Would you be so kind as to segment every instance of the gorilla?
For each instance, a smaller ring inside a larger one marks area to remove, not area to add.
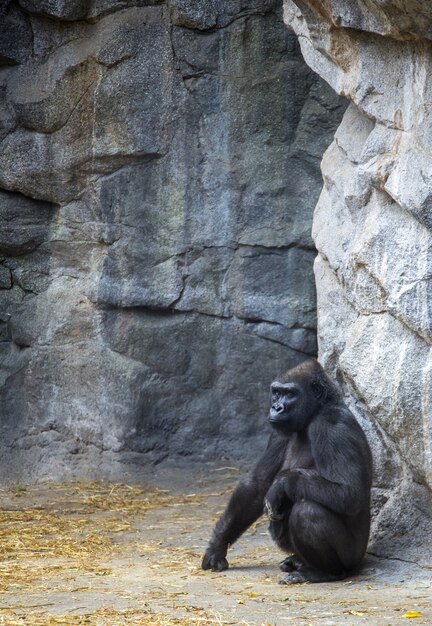
[[[372,475],[372,460],[370,448],[362,429],[343,401],[339,390],[315,359],[309,359],[280,377],[271,386],[271,405],[269,420],[273,430],[265,452],[252,471],[240,480],[229,501],[225,511],[217,522],[202,562],[203,570],[223,571],[228,568],[227,550],[253,522],[266,512],[270,521],[270,534],[281,550],[290,555],[280,563],[280,568],[288,574],[280,583],[324,582],[344,579],[361,562],[367,547],[370,525],[370,495]]]

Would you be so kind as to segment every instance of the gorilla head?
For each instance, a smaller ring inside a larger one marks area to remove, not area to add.
[[[324,404],[339,397],[339,392],[327,376],[318,362],[314,359],[310,359],[285,373],[271,384],[271,406],[269,416],[270,423],[276,429],[281,436],[304,430],[309,424],[313,417]]]

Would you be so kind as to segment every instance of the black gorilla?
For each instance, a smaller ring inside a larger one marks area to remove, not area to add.
[[[212,537],[202,562],[202,568],[221,571],[229,567],[226,558],[227,549],[265,510],[270,518],[270,534],[282,551],[293,554],[280,564],[282,570],[289,573],[281,582],[288,583],[329,581],[342,579],[360,563],[367,546],[370,524],[370,497],[372,466],[371,452],[363,431],[343,401],[339,391],[316,360],[312,359],[289,371],[271,385],[272,399],[269,420],[274,429],[265,452],[254,469],[240,481],[230,499],[227,508],[216,524]]]

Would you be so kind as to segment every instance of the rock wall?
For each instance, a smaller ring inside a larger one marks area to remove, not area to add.
[[[430,104],[432,92],[432,15],[429,1],[325,2],[286,0],[285,21],[297,32],[306,62],[339,93],[345,95],[351,103],[321,164],[325,185],[315,211],[313,235],[319,252],[315,268],[318,295],[320,359],[344,385],[350,405],[368,432],[375,458],[374,508],[375,512],[373,552],[429,565],[432,560],[432,337],[431,318],[432,296],[432,147],[432,121]]]
[[[316,299],[312,267],[315,252],[310,234],[311,216],[322,184],[318,165],[344,110],[341,99],[303,63],[295,37],[283,26],[281,1],[269,0],[208,2],[132,0],[22,0],[2,4],[0,24],[0,411],[2,480],[83,475],[92,471],[123,476],[124,463],[162,460],[169,452],[205,458],[215,454],[255,452],[255,439],[262,439],[269,383],[274,374],[316,352]]]

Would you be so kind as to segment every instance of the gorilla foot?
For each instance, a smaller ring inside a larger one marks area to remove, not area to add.
[[[284,572],[293,572],[293,571],[298,569],[302,566],[302,562],[293,555],[292,555],[282,560],[279,564],[279,568]]]
[[[279,581],[279,584],[296,584],[308,582],[315,583],[337,581],[346,578],[347,574],[343,572],[339,574],[333,574],[321,571],[302,564],[300,564],[299,568],[287,574],[284,578]]]

